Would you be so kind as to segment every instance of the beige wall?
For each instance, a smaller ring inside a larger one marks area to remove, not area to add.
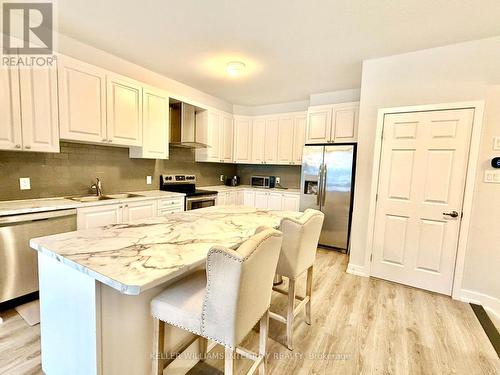
[[[360,112],[358,155],[350,263],[364,267],[367,232],[367,220],[377,113],[379,108],[479,100],[486,100],[485,120],[482,137],[469,244],[466,257],[464,278],[462,288],[485,294],[494,298],[500,298],[500,247],[500,185],[483,183],[484,170],[488,167],[488,160],[494,155],[500,156],[492,150],[493,136],[500,136],[500,90],[491,86],[500,83],[500,37],[487,39],[366,61],[363,65]]]
[[[158,189],[159,183],[159,175],[163,173],[171,173],[196,174],[199,186],[218,184],[219,174],[233,174],[237,171],[234,165],[195,162],[193,150],[177,148],[171,148],[170,160],[129,159],[129,149],[116,147],[90,145],[62,142],[60,154],[0,151],[0,200],[24,199],[84,194],[91,193],[89,187],[94,179],[98,177],[102,180],[105,193]],[[31,190],[20,191],[19,186],[19,177],[31,177]],[[145,179],[148,175],[153,176],[153,185],[147,185]]]

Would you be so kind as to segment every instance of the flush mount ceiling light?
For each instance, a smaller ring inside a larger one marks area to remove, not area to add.
[[[243,62],[239,61],[232,61],[226,64],[226,72],[232,76],[237,76],[241,74],[245,71],[246,67],[246,66]]]

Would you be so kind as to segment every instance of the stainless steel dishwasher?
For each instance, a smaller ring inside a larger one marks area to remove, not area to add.
[[[24,214],[0,217],[0,303],[38,291],[38,279],[37,252],[29,247],[29,242],[32,238],[67,232],[76,230],[76,209],[68,209],[36,213]]]

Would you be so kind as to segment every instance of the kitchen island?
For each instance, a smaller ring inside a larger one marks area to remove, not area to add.
[[[149,309],[150,301],[169,284],[204,266],[208,250],[216,244],[234,249],[251,236],[259,226],[279,228],[282,217],[300,217],[301,212],[270,211],[238,206],[223,206],[197,210],[132,223],[112,225],[100,228],[32,239],[29,245],[38,252],[41,317],[42,368],[47,375],[66,374],[147,374],[151,371],[152,320]],[[189,334],[173,327],[168,327],[166,347],[173,348]],[[171,373],[182,373],[196,362],[191,359],[172,363]]]

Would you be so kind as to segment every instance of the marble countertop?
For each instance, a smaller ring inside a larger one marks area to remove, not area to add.
[[[250,190],[261,191],[276,192],[296,194],[300,194],[300,189],[296,188],[290,188],[284,189],[276,188],[270,189],[254,187],[250,185],[227,186],[225,185],[216,185],[212,186],[208,186],[198,187],[201,189],[210,190],[214,190],[219,192],[234,191],[252,189]]]
[[[235,250],[247,239],[253,235],[257,227],[261,225],[278,228],[283,217],[301,217],[301,212],[271,211],[239,206],[216,206],[208,208],[173,214],[166,217],[156,218],[125,224],[117,224],[89,230],[71,232],[50,236],[31,239],[30,244],[32,248],[65,264],[125,294],[138,295],[143,291],[173,279],[185,272],[204,264],[209,249],[215,245],[221,245]]]
[[[0,201],[0,216],[15,215],[20,214],[68,209],[102,205],[117,204],[133,201],[137,201],[151,199],[167,198],[174,197],[183,197],[185,194],[155,190],[150,190],[148,191],[141,191],[127,192],[142,195],[139,197],[135,197],[123,199],[112,199],[90,202],[78,202],[63,197],[20,200]]]

